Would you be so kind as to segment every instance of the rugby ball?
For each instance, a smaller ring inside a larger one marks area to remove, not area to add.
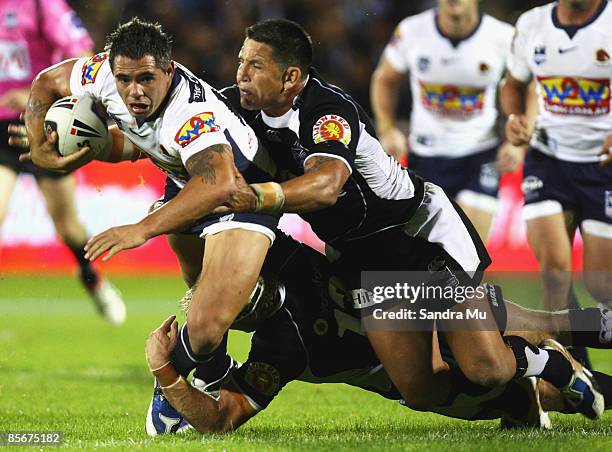
[[[109,154],[110,150],[111,139],[108,132],[106,119],[104,115],[104,107],[98,103],[89,95],[82,96],[69,96],[58,100],[51,105],[45,117],[44,126],[46,136],[55,131],[58,136],[58,150],[61,155],[66,156],[71,154],[84,147],[90,147],[94,149],[95,158],[102,159]]]

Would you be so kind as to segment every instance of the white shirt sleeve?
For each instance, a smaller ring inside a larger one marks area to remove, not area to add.
[[[204,111],[195,111],[192,109],[184,109],[171,120],[162,132],[162,136],[168,136],[170,147],[179,154],[184,165],[191,156],[212,146],[220,144],[224,144],[231,146],[224,133],[225,129],[221,119],[209,108],[204,107]]]
[[[518,18],[507,62],[507,66],[508,70],[513,77],[518,80],[525,83],[529,82],[532,76],[532,73],[528,63],[527,47],[529,26],[528,25],[528,18],[525,13]]]
[[[96,98],[101,98],[101,95],[104,83],[108,77],[112,75],[107,53],[99,53],[91,57],[79,58],[75,63],[72,70],[70,80],[70,87],[72,95],[78,95],[89,94]]]
[[[383,55],[393,68],[399,72],[404,73],[408,72],[410,68],[410,39],[408,31],[409,25],[406,20],[399,23],[395,29],[392,38],[386,46]]]

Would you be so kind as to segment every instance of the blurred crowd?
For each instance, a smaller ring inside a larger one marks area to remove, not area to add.
[[[245,27],[259,20],[275,17],[284,17],[302,24],[311,35],[315,44],[315,63],[324,77],[348,91],[369,111],[369,83],[372,72],[397,23],[405,17],[435,6],[436,0],[288,0],[149,0],[145,2],[138,0],[69,0],[93,36],[98,50],[103,48],[106,34],[118,23],[128,20],[135,15],[160,22],[175,39],[175,59],[215,86],[220,88],[234,82],[237,54],[242,42]],[[513,24],[520,13],[530,8],[548,2],[544,0],[480,0],[480,10]],[[400,107],[400,115],[408,114],[408,109]]]

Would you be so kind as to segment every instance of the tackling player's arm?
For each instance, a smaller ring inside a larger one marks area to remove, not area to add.
[[[217,400],[189,385],[185,379],[179,375],[170,363],[171,357],[177,342],[178,323],[174,314],[165,320],[157,329],[150,333],[145,345],[145,353],[148,366],[152,373],[158,380],[164,394],[174,408],[178,410],[191,425],[199,432],[226,432],[235,429],[257,413],[256,409],[248,402],[244,395],[231,384],[224,384],[220,392],[220,396]]]
[[[162,389],[164,395],[173,407],[180,412],[187,421],[200,433],[225,433],[236,429],[258,413],[251,405],[243,394],[231,382],[223,383],[218,400],[192,387],[184,378],[180,378],[175,385]]]
[[[395,69],[383,54],[372,76],[370,87],[370,96],[371,102],[380,142],[386,152],[391,155],[396,157],[400,157],[407,152],[408,148],[405,134],[396,126],[396,112],[399,89],[400,84],[403,74]]]
[[[233,192],[224,205],[215,209],[214,213],[237,212],[257,212],[262,211],[278,213],[304,213],[319,210],[335,204],[350,174],[348,167],[344,162],[336,158],[318,155],[314,155],[305,162],[303,175],[293,178],[280,184],[275,182],[260,183],[248,185],[241,177],[238,181],[237,189]]]
[[[208,214],[216,207],[227,201],[236,189],[237,179],[240,175],[235,167],[231,148],[226,144],[215,144],[191,156],[184,164],[191,178],[179,192],[176,197],[135,224],[116,227],[107,230],[91,238],[85,247],[87,259],[94,260],[106,251],[111,251],[103,258],[104,262],[120,251],[140,246],[151,238],[163,234],[179,231],[188,226],[198,219]]]

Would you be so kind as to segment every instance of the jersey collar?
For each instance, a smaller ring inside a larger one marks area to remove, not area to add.
[[[558,5],[555,5],[552,10],[552,20],[555,27],[564,30],[571,40],[580,29],[588,26],[598,19],[605,9],[608,3],[608,0],[603,0],[599,8],[588,21],[583,24],[579,25],[564,25],[560,23],[557,12]]]
[[[479,13],[479,18],[478,22],[476,26],[469,34],[464,37],[460,38],[456,38],[448,36],[443,32],[439,25],[439,17],[438,12],[436,9],[434,16],[435,27],[437,31],[441,36],[449,41],[453,47],[453,48],[457,48],[461,42],[465,41],[471,38],[480,28],[483,19],[483,15]]]

